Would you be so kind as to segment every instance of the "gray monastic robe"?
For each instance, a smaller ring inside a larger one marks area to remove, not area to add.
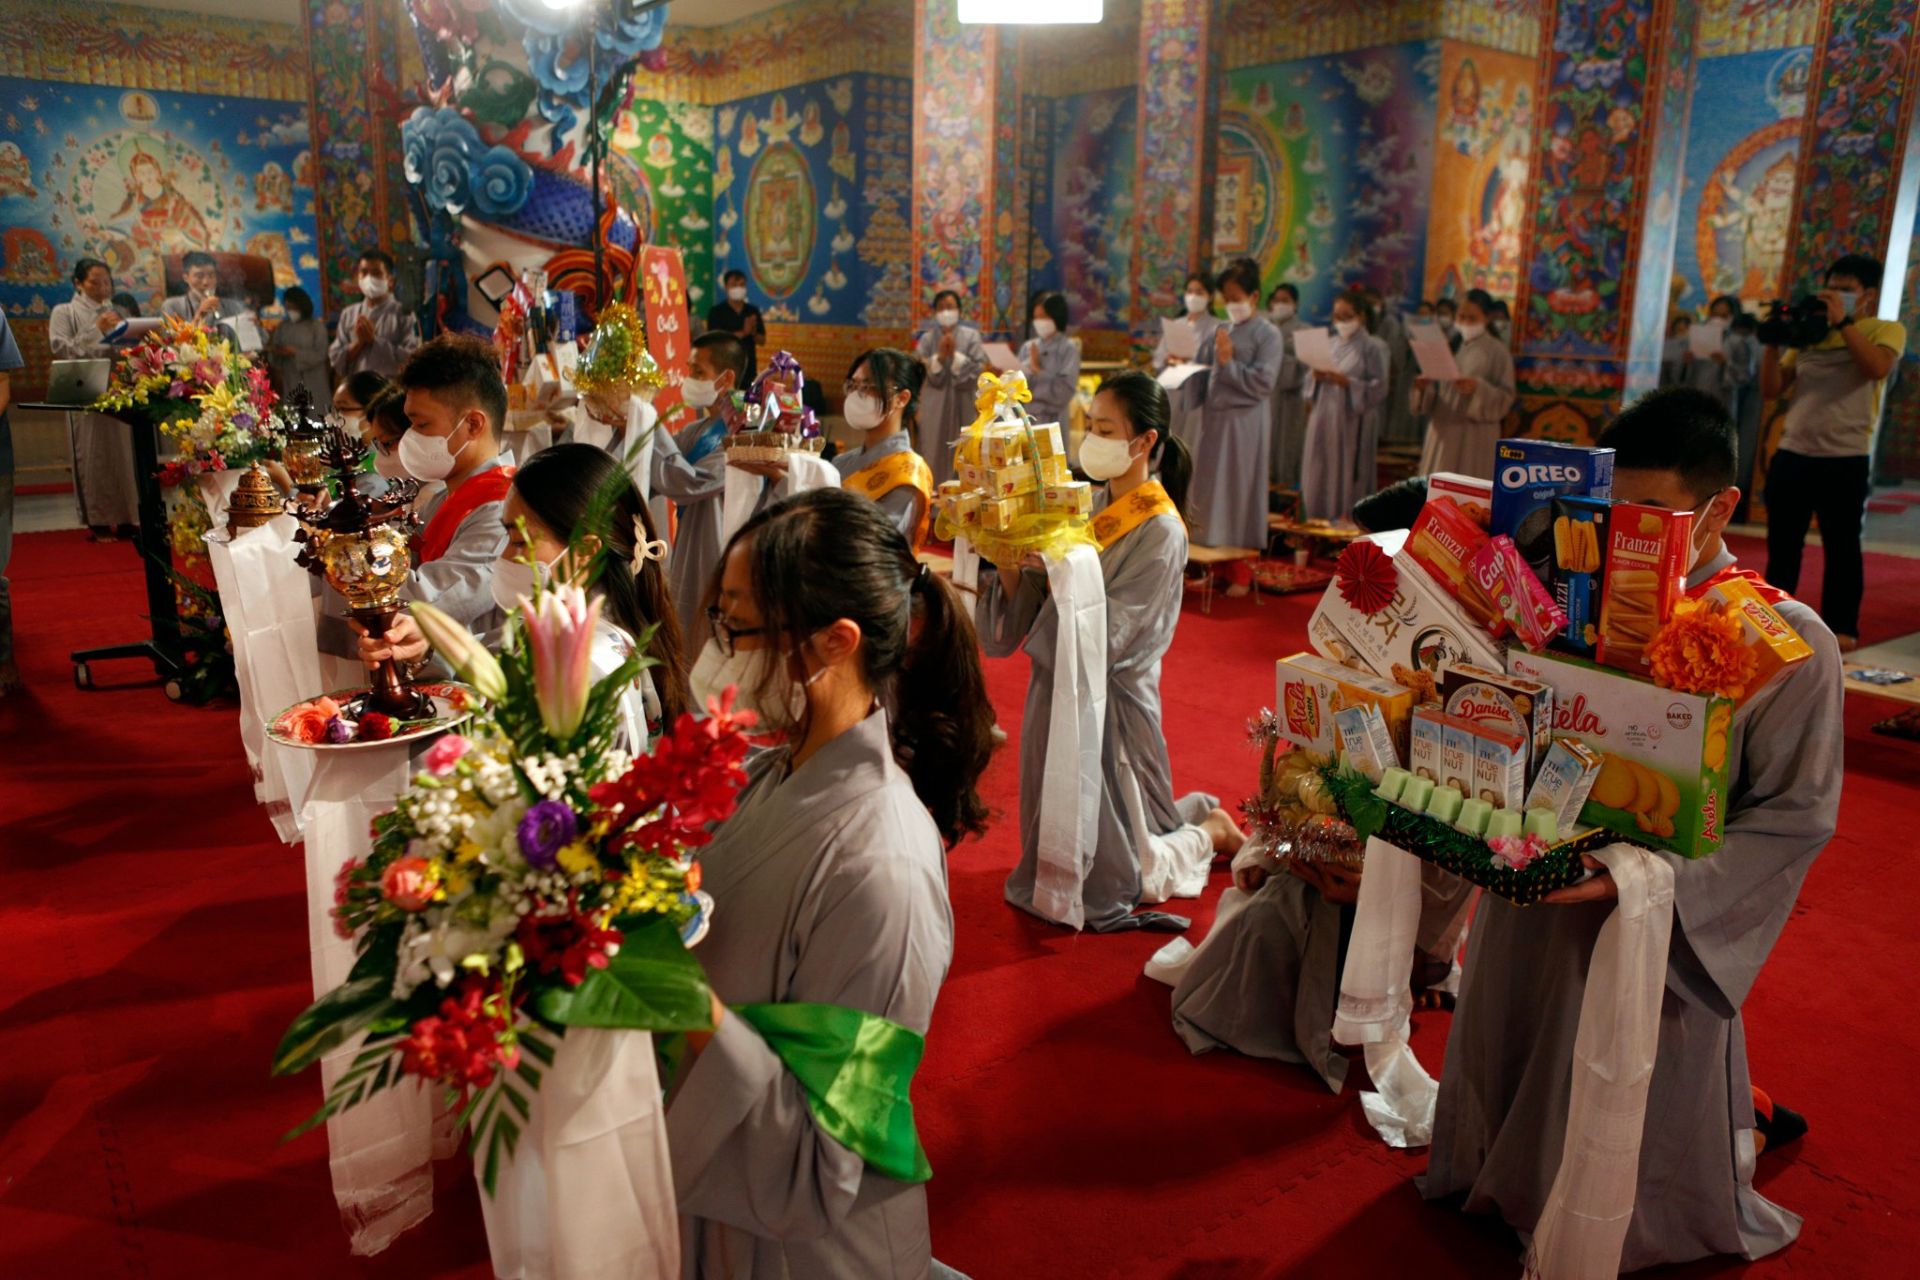
[[[1216,365],[1213,340],[1202,345],[1197,361],[1208,368],[1207,383],[1189,505],[1193,542],[1202,546],[1263,548],[1267,539],[1269,455],[1272,433],[1269,402],[1282,365],[1284,344],[1278,330],[1264,316],[1256,315],[1241,323],[1228,326],[1234,357],[1225,365]]]
[[[1409,392],[1416,369],[1405,324],[1398,312],[1389,304],[1383,310],[1375,336],[1386,346],[1388,356],[1389,396],[1378,412],[1380,428],[1375,438],[1393,441],[1410,441],[1416,438],[1409,398]]]
[[[1058,332],[1046,339],[1030,339],[1019,351],[1033,398],[1026,407],[1036,423],[1058,422],[1065,440],[1071,424],[1071,403],[1077,391],[1081,359],[1079,347],[1066,335]]]
[[[1162,514],[1148,519],[1100,553],[1106,593],[1108,689],[1095,843],[1083,887],[1085,926],[1099,932],[1145,927],[1185,929],[1187,919],[1158,912],[1132,913],[1141,898],[1141,853],[1134,834],[1138,828],[1159,836],[1205,817],[1215,798],[1197,793],[1175,801],[1161,717],[1161,660],[1171,644],[1181,607],[1181,578],[1187,559],[1187,535],[1178,517]],[[1007,901],[1031,912],[1038,856],[1039,798],[1048,762],[1048,731],[1058,616],[1041,571],[1025,569],[1016,592],[1009,599],[997,572],[983,571],[977,615],[984,650],[1001,658],[1023,647],[1032,665],[1020,742],[1022,856],[1006,884]]]
[[[1171,433],[1193,451],[1198,447],[1202,412],[1206,398],[1207,374],[1197,374],[1168,394]],[[1217,330],[1222,321],[1211,313],[1178,317],[1190,320],[1194,326],[1198,342],[1195,361],[1204,363],[1198,354],[1211,348]],[[1168,352],[1163,320],[1161,338],[1153,353],[1152,368],[1157,373],[1167,368],[1172,358]]]
[[[1332,343],[1336,366],[1351,382],[1345,387],[1326,385],[1309,370],[1302,394],[1311,406],[1308,416],[1301,475],[1302,509],[1305,517],[1332,520],[1350,519],[1354,502],[1375,490],[1375,440],[1367,434],[1373,411],[1389,391],[1387,348],[1362,330],[1345,339],[1334,333]]]
[[[1757,365],[1757,341],[1753,336],[1729,331],[1723,335],[1724,362],[1696,357],[1686,363],[1679,382],[1712,394],[1731,410],[1734,406],[1737,389],[1752,379]]]
[[[1674,867],[1674,919],[1657,1052],[1646,1109],[1634,1213],[1620,1262],[1623,1272],[1720,1253],[1756,1258],[1783,1248],[1798,1235],[1800,1217],[1766,1200],[1752,1187],[1754,1119],[1740,1010],[1792,909],[1806,872],[1834,831],[1844,771],[1840,658],[1833,637],[1811,608],[1789,601],[1779,611],[1814,649],[1813,656],[1757,692],[1735,713],[1729,744],[1730,791],[1725,844],[1701,861],[1662,855]],[[1489,895],[1477,917],[1442,1074],[1425,1195],[1435,1198],[1464,1194],[1467,1211],[1499,1214],[1520,1232],[1530,1232],[1539,1219],[1560,1161],[1569,1102],[1573,1047],[1591,947],[1614,902],[1518,908]],[[1692,586],[1733,561],[1725,549],[1689,577]]]
[[[359,371],[370,370],[389,378],[395,377],[421,343],[418,321],[414,313],[390,294],[376,302],[364,299],[347,305],[338,318],[334,340],[328,354],[330,362],[340,378],[344,379]],[[376,337],[365,348],[350,357],[359,320],[363,315],[372,322]]]
[[[954,357],[944,364],[938,357],[941,330],[937,327],[922,333],[915,353],[926,369],[914,431],[914,447],[932,468],[935,486],[953,478],[953,450],[967,426],[974,422],[979,374],[986,368],[986,354],[979,330],[963,323],[954,327]]]
[[[816,1002],[864,1010],[924,1034],[953,952],[953,930],[942,841],[926,809],[894,760],[885,711],[878,711],[828,743],[789,776],[786,750],[769,751],[752,761],[738,808],[701,856],[705,887],[717,902],[711,931],[696,951],[713,988],[726,1003]],[[675,1189],[683,1215],[684,1276],[736,1280],[843,1280],[847,1277],[926,1277],[931,1263],[925,1187],[886,1179],[816,1126],[799,1083],[746,1021],[728,1016],[672,1094],[667,1115]]]
[[[134,467],[131,430],[109,415],[71,412],[77,486],[86,525],[107,529],[139,525],[138,490]],[[54,306],[49,317],[48,338],[54,359],[110,359],[117,349],[105,342],[97,323],[102,313],[113,308],[111,303],[97,303],[77,289],[71,300]]]
[[[1493,476],[1494,451],[1506,416],[1516,397],[1514,364],[1508,348],[1485,332],[1462,346],[1455,359],[1462,377],[1474,378],[1478,384],[1471,394],[1463,397],[1452,383],[1417,382],[1412,393],[1412,411],[1417,415],[1431,415],[1418,473],[1426,476],[1442,470],[1490,480]]]
[[[715,446],[697,460],[689,462],[686,453],[716,421],[710,417],[681,428],[678,432],[659,431],[655,435],[651,466],[651,492],[672,499],[676,508],[676,528],[668,564],[668,579],[673,601],[680,618],[690,661],[696,659],[708,636],[709,628],[703,607],[706,589],[720,557],[726,465],[725,448]]]
[[[1307,407],[1300,394],[1307,370],[1295,357],[1293,335],[1302,323],[1297,314],[1283,321],[1273,322],[1283,341],[1283,358],[1270,403],[1272,416],[1271,475],[1273,483],[1284,488],[1295,489],[1299,487],[1306,425]]]
[[[892,454],[912,451],[912,439],[905,430],[892,433],[875,444],[836,454],[831,461],[842,480]],[[915,535],[926,500],[911,485],[901,485],[881,495],[876,501],[911,544],[916,545]]]
[[[480,504],[461,520],[445,553],[435,561],[415,565],[409,581],[402,590],[403,599],[430,603],[476,634],[482,634],[502,621],[491,591],[494,564],[505,551],[509,537],[503,523],[504,501]],[[419,504],[418,515],[422,528],[431,522],[450,492],[443,487],[429,501]],[[515,464],[512,453],[504,450],[472,474]]]

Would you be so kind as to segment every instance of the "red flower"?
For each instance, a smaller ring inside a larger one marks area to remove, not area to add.
[[[731,815],[747,774],[740,766],[749,745],[743,730],[757,722],[751,711],[733,712],[731,688],[720,699],[709,702],[710,718],[699,721],[686,712],[646,757],[637,760],[620,778],[593,786],[588,793],[598,809],[595,818],[609,820],[614,850],[635,847],[656,851],[703,846],[710,841],[709,827]]]
[[[394,731],[393,721],[388,715],[376,712],[365,712],[359,720],[359,739],[363,741],[379,741],[391,738]]]
[[[349,899],[354,875],[364,865],[359,861],[351,859],[341,865],[335,876],[334,906],[331,914],[335,933],[340,938],[351,939],[355,928],[346,918],[349,907]]]
[[[1355,540],[1341,554],[1336,565],[1336,583],[1341,597],[1352,607],[1364,615],[1371,616],[1386,608],[1393,600],[1398,590],[1398,575],[1386,554],[1373,541]]]
[[[560,974],[569,985],[577,986],[584,980],[589,968],[606,968],[611,950],[619,945],[624,936],[615,929],[598,927],[591,918],[578,912],[570,894],[567,915],[529,916],[523,919],[515,935],[528,963],[535,971],[544,975]]]
[[[501,1067],[511,1069],[518,1063],[518,1045],[502,1046],[501,1037],[509,1030],[497,983],[491,979],[471,974],[442,1002],[439,1013],[416,1021],[409,1036],[401,1044],[403,1071],[459,1088],[485,1089]]]

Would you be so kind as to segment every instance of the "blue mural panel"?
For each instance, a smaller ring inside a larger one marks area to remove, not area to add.
[[[1068,301],[1073,325],[1084,328],[1125,329],[1132,282],[1129,278],[1135,193],[1137,90],[1127,87],[1058,98],[1039,116],[1049,161],[1038,182],[1031,215],[1045,252],[1035,252],[1030,288],[1062,291]]]

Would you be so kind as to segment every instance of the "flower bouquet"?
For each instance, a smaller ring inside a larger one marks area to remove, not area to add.
[[[436,740],[395,809],[375,820],[372,853],[338,873],[335,929],[356,939],[359,958],[347,981],[312,1004],[288,1029],[274,1057],[275,1074],[294,1073],[360,1036],[359,1050],[301,1133],[410,1076],[437,1082],[458,1102],[489,1194],[532,1114],[530,1101],[570,1027],[678,1031],[711,1027],[711,998],[700,966],[682,942],[701,910],[693,852],[734,808],[752,715],[733,712],[729,692],[702,722],[687,714],[644,757],[632,758],[619,741],[619,698],[648,664],[644,640],[622,666],[596,683],[590,678],[590,643],[601,608],[576,586],[541,589],[510,618],[506,649],[497,659],[463,628],[427,605],[412,606],[423,632],[480,696],[468,732]]]
[[[116,363],[110,388],[91,406],[97,411],[119,415],[137,412],[177,446],[183,457],[161,469],[162,484],[171,486],[200,473],[246,466],[278,457],[283,441],[283,426],[275,409],[277,397],[271,387],[267,371],[213,330],[173,317],[165,317],[162,326],[149,332]]]

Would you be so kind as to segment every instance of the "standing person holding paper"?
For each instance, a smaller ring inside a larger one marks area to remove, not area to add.
[[[1411,405],[1415,415],[1431,415],[1419,468],[1421,475],[1442,471],[1492,479],[1495,446],[1502,433],[1502,424],[1516,397],[1515,369],[1509,349],[1488,333],[1485,305],[1491,299],[1481,290],[1473,290],[1459,306],[1456,328],[1462,339],[1451,381],[1427,375],[1425,362],[1412,390]]]
[[[108,416],[74,411],[71,415],[78,490],[84,519],[98,541],[114,538],[117,531],[138,526],[138,496],[130,431]],[[70,300],[54,306],[49,317],[48,336],[53,358],[63,360],[112,358],[113,344],[128,329],[126,317],[112,305],[113,281],[109,266],[98,258],[82,257],[75,263],[72,276],[76,291]]]
[[[1153,369],[1157,373],[1194,362],[1203,348],[1212,343],[1220,322],[1212,313],[1215,285],[1210,273],[1195,270],[1185,281],[1183,314],[1179,317],[1161,319],[1161,339],[1153,354]],[[1171,411],[1171,432],[1191,451],[1198,447],[1197,435],[1205,396],[1205,378],[1197,377],[1174,387],[1168,394]]]
[[[1333,339],[1322,330],[1296,332],[1296,348],[1310,370],[1302,393],[1310,405],[1302,468],[1302,511],[1308,519],[1349,520],[1354,501],[1376,489],[1375,440],[1369,435],[1372,412],[1389,392],[1388,353],[1384,344],[1364,331],[1365,301],[1349,290],[1338,295],[1333,306]]]
[[[1179,618],[1188,540],[1181,512],[1192,464],[1180,440],[1169,437],[1170,406],[1165,391],[1143,371],[1125,371],[1106,379],[1094,398],[1079,458],[1082,471],[1107,488],[1094,521],[1105,593],[1106,703],[1099,771],[1080,785],[1100,790],[1092,849],[1079,857],[1085,869],[1080,898],[1085,928],[1100,932],[1140,929],[1179,930],[1189,921],[1163,912],[1133,913],[1137,905],[1199,895],[1215,854],[1236,851],[1243,839],[1228,814],[1202,793],[1175,800],[1161,719],[1160,673]],[[998,573],[984,575],[976,611],[984,650],[997,658],[1025,649],[1032,668],[1021,737],[1021,859],[1005,885],[1008,902],[1036,914],[1035,883],[1044,853],[1040,799],[1048,770],[1073,769],[1073,761],[1050,760],[1050,712],[1056,698],[1074,691],[1056,688],[1056,651],[1063,623],[1045,571],[1036,565],[1001,565]]]
[[[1732,324],[1742,311],[1738,299],[1723,294],[1711,301],[1709,320],[1692,335],[1692,357],[1682,383],[1711,394],[1731,411],[1739,389],[1751,381],[1757,368],[1758,343],[1751,334],[1734,331]]]
[[[1295,355],[1294,334],[1303,325],[1298,316],[1298,290],[1293,284],[1283,282],[1272,290],[1268,299],[1268,317],[1282,338],[1282,361],[1270,402],[1273,431],[1270,462],[1272,482],[1282,488],[1298,489],[1305,434],[1306,406],[1300,394],[1306,371]]]
[[[931,468],[935,487],[953,478],[952,451],[966,426],[974,420],[977,379],[987,365],[987,354],[978,328],[962,323],[961,299],[956,291],[943,290],[934,297],[935,327],[921,334],[915,353],[927,371],[913,434],[915,450]]]
[[[1020,362],[1031,391],[1029,411],[1035,423],[1059,423],[1064,437],[1068,430],[1071,404],[1077,389],[1081,357],[1079,348],[1066,334],[1069,318],[1067,302],[1059,292],[1047,292],[1035,302],[1031,316],[1033,336],[1020,350]]]
[[[1195,542],[1205,546],[1264,547],[1267,535],[1269,458],[1272,431],[1270,401],[1283,361],[1283,339],[1271,323],[1255,312],[1260,286],[1258,266],[1245,257],[1231,262],[1219,279],[1229,321],[1215,331],[1213,343],[1201,352],[1201,363],[1210,367],[1197,456],[1191,520]],[[1251,588],[1251,563],[1242,559],[1226,567],[1227,594],[1244,597]]]

